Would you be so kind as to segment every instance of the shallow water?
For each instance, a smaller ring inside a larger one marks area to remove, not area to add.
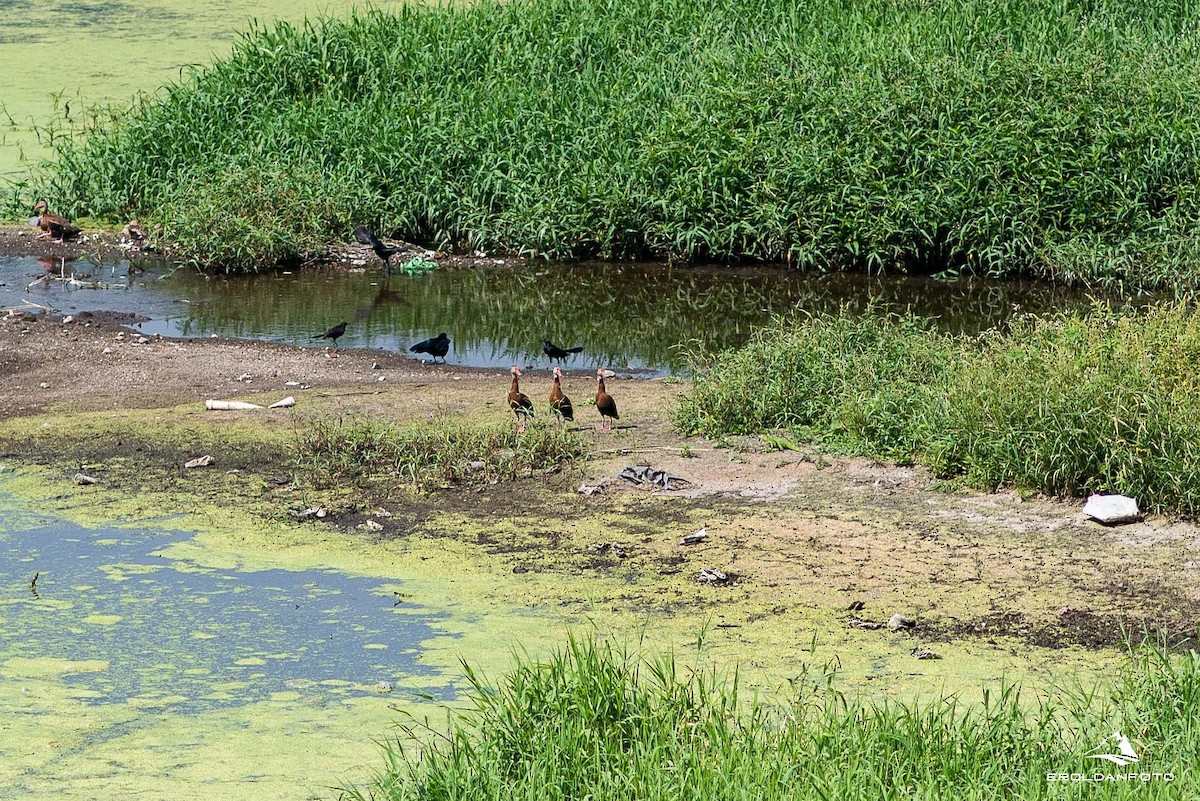
[[[6,491],[7,478],[0,474],[0,797],[238,799],[330,798],[327,788],[343,777],[366,778],[378,757],[372,743],[402,716],[401,708],[453,696],[455,677],[420,661],[430,642],[449,636],[433,628],[447,616],[426,611],[396,595],[400,582],[325,569],[219,565],[191,557],[205,550],[170,517],[86,526],[24,506]]]
[[[505,367],[515,364],[547,365],[541,339],[585,350],[567,361],[567,370],[593,369],[601,365],[635,373],[663,374],[679,367],[678,343],[694,342],[709,350],[744,345],[753,330],[780,314],[877,308],[907,309],[937,318],[945,330],[970,332],[990,327],[1015,313],[1089,304],[1088,295],[1037,283],[934,280],[930,278],[804,273],[779,269],[673,268],[655,264],[530,265],[518,268],[443,268],[424,275],[385,275],[379,270],[322,269],[246,277],[209,276],[188,268],[171,269],[160,265],[103,264],[0,257],[0,310],[28,301],[67,314],[99,310],[125,312],[151,318],[138,326],[143,332],[168,336],[228,336],[324,347],[329,343],[309,338],[342,320],[351,322],[339,346],[373,348],[405,353],[411,344],[447,331],[453,342],[449,363],[477,367]]]
[[[7,623],[0,637],[0,660],[58,660],[105,665],[103,670],[66,675],[67,685],[86,690],[89,704],[111,704],[169,698],[175,713],[193,713],[221,706],[253,703],[274,693],[329,682],[344,683],[344,692],[377,693],[376,683],[404,681],[430,671],[417,665],[418,644],[434,634],[424,619],[379,582],[329,571],[221,570],[165,558],[160,551],[191,536],[171,529],[170,518],[154,526],[86,528],[54,516],[16,512],[14,499],[0,494],[0,507],[7,511],[0,527],[0,600]]]

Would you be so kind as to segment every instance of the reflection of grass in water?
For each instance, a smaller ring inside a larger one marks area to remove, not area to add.
[[[580,364],[675,366],[679,361],[673,347],[686,340],[713,351],[740,346],[775,313],[848,309],[864,313],[876,301],[939,316],[946,330],[980,330],[1012,314],[1014,306],[1037,309],[1081,301],[1076,294],[1050,286],[873,278],[835,274],[820,275],[778,270],[667,269],[658,265],[582,265],[568,266],[531,265],[512,269],[443,269],[419,278],[322,272],[287,277],[261,276],[238,279],[208,279],[186,272],[149,287],[150,291],[178,292],[212,299],[189,306],[184,333],[279,334],[297,341],[342,318],[353,321],[345,345],[407,348],[409,331],[416,341],[446,330],[454,342],[451,361],[459,351],[492,351],[500,364],[507,359],[545,365],[540,340],[546,336],[561,346],[583,345],[585,352],[567,366],[578,370]]]

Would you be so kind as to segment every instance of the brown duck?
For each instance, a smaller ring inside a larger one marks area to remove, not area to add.
[[[616,375],[611,371],[600,368],[597,370],[598,384],[595,399],[596,406],[602,418],[602,430],[612,430],[612,421],[619,419],[616,402],[606,391],[605,378]]]
[[[556,366],[554,370],[554,375],[553,384],[549,394],[549,406],[552,411],[557,414],[565,421],[573,421],[573,407],[569,398],[563,393],[560,382],[562,375],[561,368]]]
[[[48,202],[44,199],[39,199],[34,206],[35,217],[29,222],[44,231],[37,238],[57,237],[56,241],[63,242],[80,234],[82,229],[74,225],[63,216],[51,213],[48,209]]]
[[[522,432],[526,429],[528,416],[533,412],[533,405],[531,401],[519,388],[519,378],[523,373],[514,365],[510,371],[513,377],[508,395],[508,402],[516,417],[518,425],[517,432]]]

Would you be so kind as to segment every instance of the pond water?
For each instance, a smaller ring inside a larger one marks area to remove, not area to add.
[[[92,529],[49,515],[13,512],[15,501],[0,493],[0,507],[7,511],[0,527],[0,604],[6,622],[0,637],[0,662],[21,659],[103,664],[105,669],[65,675],[66,684],[88,690],[83,696],[92,704],[119,704],[135,699],[140,703],[168,698],[175,713],[194,713],[220,706],[249,704],[278,692],[334,683],[345,693],[379,693],[378,682],[397,683],[428,671],[417,664],[418,644],[434,635],[426,619],[378,582],[329,571],[221,570],[165,558],[161,550],[191,536],[172,529],[170,518],[157,525]]]
[[[694,342],[709,350],[743,345],[753,329],[779,314],[885,307],[936,317],[945,330],[971,332],[990,327],[1015,313],[1087,305],[1092,301],[1083,293],[1033,282],[941,281],[926,277],[807,273],[769,268],[672,268],[657,264],[529,265],[517,268],[443,268],[423,275],[385,274],[378,270],[316,269],[247,277],[209,276],[190,269],[124,262],[106,264],[0,257],[0,309],[30,301],[66,314],[89,310],[130,312],[150,319],[137,327],[150,335],[205,337],[213,334],[323,347],[329,343],[309,338],[343,319],[351,323],[338,345],[403,352],[413,343],[446,331],[453,341],[448,361],[463,366],[505,368],[513,364],[546,364],[541,339],[548,338],[561,347],[583,346],[584,352],[567,360],[567,369],[592,369],[600,365],[634,373],[661,375],[679,367],[678,343]]]
[[[0,474],[0,799],[46,797],[75,800],[105,798],[246,799],[331,798],[330,786],[346,776],[358,781],[371,775],[378,758],[372,743],[404,717],[400,709],[455,698],[454,676],[422,662],[432,642],[455,638],[437,627],[448,617],[411,604],[398,595],[403,582],[320,568],[277,569],[268,565],[215,566],[203,547],[171,517],[84,525],[24,506],[5,490],[9,480]]]

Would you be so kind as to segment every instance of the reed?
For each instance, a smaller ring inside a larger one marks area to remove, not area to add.
[[[699,350],[688,354],[695,384],[674,409],[675,423],[686,433],[713,437],[785,430],[795,439],[813,442],[831,450],[928,465],[936,475],[987,489],[1009,486],[1057,495],[1115,492],[1136,497],[1143,509],[1196,515],[1200,510],[1200,312],[1181,300],[1123,312],[1099,306],[1089,311],[1013,318],[1004,329],[973,336],[954,336],[936,331],[929,321],[911,316],[827,314],[777,323],[756,333],[747,347],[710,357]]]
[[[424,489],[458,483],[487,483],[497,480],[510,480],[539,472],[558,469],[580,458],[584,452],[583,440],[560,426],[535,421],[521,434],[508,425],[439,419],[423,424],[400,425],[362,415],[312,418],[298,426],[293,450],[296,468],[308,476],[315,486],[330,486],[350,480],[366,484],[399,481]]]
[[[1200,29],[1193,0],[1055,0],[1033,4],[1015,0],[812,2],[637,0],[483,0],[462,6],[407,9],[393,16],[364,10],[344,19],[257,27],[243,36],[229,57],[125,108],[96,113],[79,138],[59,138],[56,163],[36,187],[67,213],[124,220],[131,214],[158,220],[200,259],[227,269],[251,269],[311,249],[314,232],[348,239],[352,222],[439,247],[474,247],[555,258],[672,256],[693,259],[785,261],[807,267],[948,271],[1160,286],[1196,286],[1200,261]],[[267,187],[297,185],[301,194],[232,192],[247,173],[265,175]],[[255,235],[238,235],[235,222],[252,214]]]
[[[473,708],[450,721],[449,732],[433,738],[411,727],[412,739],[385,745],[386,768],[370,787],[344,789],[343,799],[380,801],[592,799],[596,801],[700,799],[1005,799],[1184,798],[1200,742],[1193,734],[1200,719],[1200,661],[1195,653],[1175,657],[1151,646],[1133,648],[1117,679],[1108,687],[1036,697],[1010,685],[984,694],[981,703],[966,703],[951,696],[914,703],[850,701],[827,683],[802,690],[796,699],[775,705],[740,699],[736,680],[708,672],[682,670],[669,658],[635,658],[608,645],[572,639],[566,648],[541,663],[526,659],[494,686],[467,666]],[[1122,770],[1086,758],[1118,727],[1146,756],[1142,763]],[[1176,780],[1048,784],[1045,774],[1141,772],[1174,773]]]

